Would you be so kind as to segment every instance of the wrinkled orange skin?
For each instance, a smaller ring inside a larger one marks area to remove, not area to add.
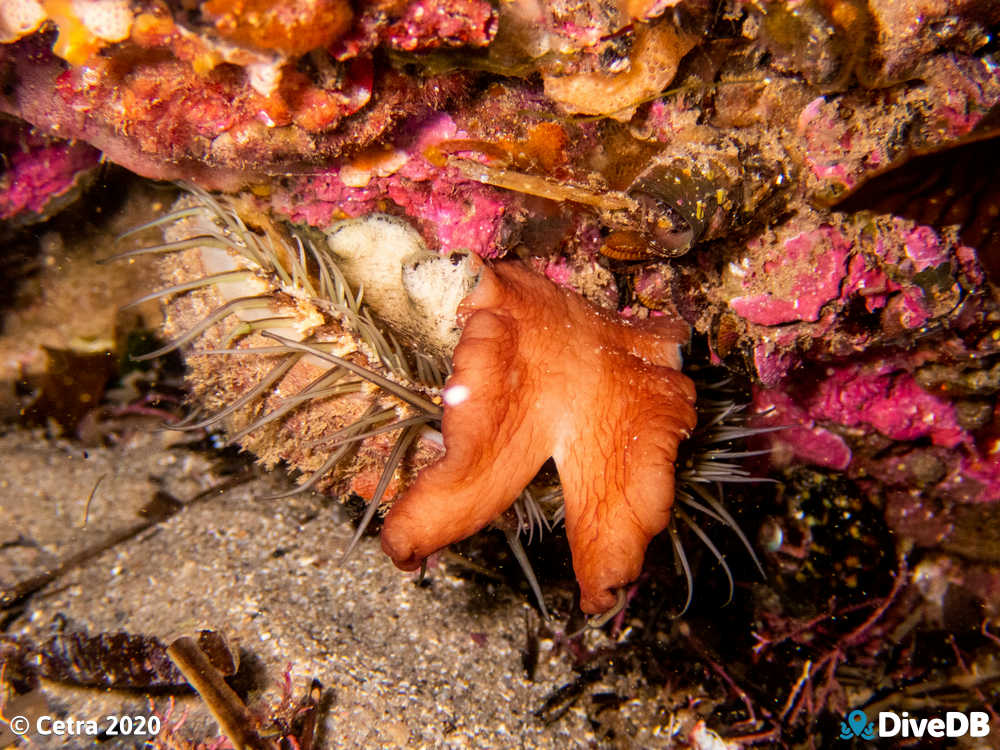
[[[508,509],[550,456],[555,460],[565,495],[565,521],[584,612],[604,613],[616,603],[616,590],[638,577],[648,542],[668,525],[674,492],[674,465],[678,444],[695,427],[694,386],[680,371],[679,345],[689,336],[685,323],[659,318],[628,325],[516,262],[503,262],[484,269],[480,281],[458,308],[465,327],[454,355],[454,371],[446,387],[466,386],[470,394],[464,402],[445,407],[442,428],[446,454],[423,472],[385,518],[381,545],[398,567],[409,571],[437,549],[473,534]]]

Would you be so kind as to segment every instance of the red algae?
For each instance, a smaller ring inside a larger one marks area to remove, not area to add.
[[[516,197],[464,179],[456,170],[434,166],[424,154],[437,143],[464,135],[448,115],[438,114],[412,126],[412,131],[384,149],[379,160],[364,154],[332,166],[328,173],[299,179],[275,196],[272,206],[295,221],[322,227],[339,218],[361,216],[376,211],[386,211],[390,200],[397,210],[414,221],[431,247],[445,252],[472,251],[485,258],[500,255],[504,218]]]
[[[59,199],[71,193],[85,175],[97,166],[100,153],[85,143],[65,141],[45,136],[24,124],[7,122],[0,124],[0,151],[3,155],[6,168],[0,183],[0,220],[24,223],[43,219],[48,209],[60,204]]]
[[[893,372],[891,364],[884,364],[871,371],[857,364],[837,369],[821,382],[815,392],[806,402],[806,407],[813,418],[845,426],[872,429],[894,440],[910,441],[926,437],[935,445],[951,448],[971,444],[971,437],[958,425],[954,407],[949,401],[936,397],[923,389],[906,372]]]
[[[776,247],[774,257],[764,259],[759,271],[771,291],[762,294],[738,296],[731,299],[730,306],[740,315],[751,322],[769,326],[796,321],[818,321],[823,306],[838,296],[850,246],[844,237],[833,227],[821,227],[820,229],[792,236]],[[744,284],[748,289],[762,281],[752,270],[744,279]],[[748,250],[753,253],[755,249],[751,245]]]
[[[408,2],[389,1],[363,4],[356,22],[348,34],[330,47],[331,54],[339,61],[367,53],[378,46],[384,45],[391,49],[410,51],[426,51],[445,47],[481,47],[492,41],[497,29],[497,14],[492,4],[483,0],[463,0],[445,3],[438,0],[412,0]]]

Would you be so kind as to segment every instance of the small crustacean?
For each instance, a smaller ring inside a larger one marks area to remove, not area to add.
[[[731,421],[738,409],[710,407],[696,430],[693,385],[678,369],[687,325],[667,317],[631,322],[599,308],[513,260],[486,266],[474,256],[443,257],[427,252],[419,235],[405,221],[378,213],[346,221],[308,237],[290,234],[235,199],[218,199],[195,189],[154,226],[164,226],[167,241],[123,254],[160,253],[169,286],[145,298],[167,298],[169,344],[149,356],[185,349],[195,398],[214,413],[179,426],[183,429],[219,426],[268,465],[281,460],[304,472],[300,490],[314,487],[344,495],[349,489],[369,499],[355,543],[378,510],[412,485],[399,509],[388,516],[382,545],[402,567],[413,568],[442,546],[469,535],[511,509],[508,539],[541,604],[542,596],[517,535],[565,518],[586,611],[600,614],[620,604],[623,587],[638,575],[648,540],[667,527],[690,585],[690,572],[674,525],[680,519],[708,546],[731,578],[723,557],[684,506],[742,534],[708,485],[748,479],[724,445],[749,433]],[[565,517],[561,497],[526,487],[549,454],[567,475]],[[693,431],[700,436],[698,453],[674,473],[678,444]],[[425,502],[431,484],[457,531],[439,529],[440,513]],[[485,482],[500,492],[489,504],[463,490]],[[525,425],[530,432],[522,435],[504,414]],[[544,382],[545,399],[535,398],[536,386]],[[508,444],[508,454],[482,448]],[[608,465],[587,456],[608,456]],[[454,359],[455,374],[444,383]]]
[[[602,252],[609,257],[622,260],[641,260],[653,257],[668,258],[683,255],[696,243],[720,238],[748,224],[752,218],[760,221],[780,204],[779,197],[789,182],[786,163],[765,157],[750,145],[723,138],[710,127],[692,128],[683,138],[657,148],[648,161],[632,169],[634,176],[623,189],[614,189],[609,178],[596,172],[576,182],[525,170],[512,162],[507,151],[487,142],[463,140],[435,145],[434,157],[475,181],[560,202],[569,201],[591,207],[609,231]]]

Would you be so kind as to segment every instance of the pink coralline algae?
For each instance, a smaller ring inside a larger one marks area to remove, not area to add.
[[[929,392],[920,385],[908,368],[915,364],[905,358],[877,360],[867,364],[852,363],[826,369],[817,382],[812,376],[778,389],[759,389],[754,398],[760,424],[788,427],[770,437],[776,465],[786,465],[793,460],[852,472],[857,477],[873,476],[890,486],[919,487],[935,495],[963,502],[1000,500],[1000,459],[996,446],[987,441],[978,447],[974,433],[962,425],[956,405],[946,397]],[[895,446],[887,453],[883,452],[889,444]]]
[[[792,455],[809,463],[843,469],[849,466],[852,455],[847,442],[840,433],[854,437],[875,433],[895,441],[929,440],[932,445],[950,449],[961,447],[974,450],[974,442],[970,433],[959,424],[954,406],[949,400],[933,395],[920,387],[909,372],[898,370],[895,362],[879,362],[869,367],[856,363],[827,369],[824,379],[805,386],[788,385],[785,390],[758,390],[756,397],[756,407],[764,424],[790,426],[789,430],[772,437],[782,456]]]
[[[362,54],[381,44],[394,49],[409,51],[423,51],[443,47],[471,46],[476,47],[487,45],[497,33],[497,14],[492,5],[484,0],[462,0],[444,3],[439,0],[418,0],[408,3],[392,17],[382,5],[376,3],[366,6],[351,31],[331,47],[331,52],[337,60],[344,60]]]
[[[713,293],[746,322],[756,373],[761,384],[775,385],[803,359],[847,356],[877,345],[894,345],[900,336],[913,335],[931,322],[962,313],[969,291],[978,288],[983,278],[973,252],[929,228],[896,218],[853,220],[834,214],[821,227],[808,228],[819,217],[802,217],[748,242],[743,260],[730,262],[723,272],[722,285]],[[878,314],[879,326],[860,325],[856,322],[860,314]]]
[[[544,274],[548,279],[561,286],[569,286],[572,276],[572,269],[565,258],[559,258],[547,264],[544,269]]]
[[[882,102],[875,106],[858,92],[835,96],[820,96],[808,102],[799,113],[796,125],[797,147],[806,170],[802,176],[809,192],[827,199],[855,187],[868,176],[885,168],[901,154],[911,148],[926,148],[955,139],[970,132],[1000,96],[1000,70],[988,62],[957,55],[944,55],[921,66],[920,75],[925,85],[914,89],[891,89],[886,95],[894,107]],[[901,133],[909,133],[903,142],[894,142]]]
[[[914,263],[914,269],[918,272],[940,265],[948,260],[947,252],[936,232],[931,227],[918,225],[904,235],[903,239],[905,255]]]
[[[882,364],[871,372],[859,364],[853,364],[832,371],[806,402],[807,409],[815,419],[844,426],[875,430],[893,440],[910,441],[926,437],[935,445],[951,448],[972,443],[970,436],[958,424],[954,407],[949,401],[937,397],[922,389],[907,372],[891,372],[891,364]]]
[[[961,392],[950,390],[945,375],[932,383],[926,367],[943,367],[959,373],[996,349],[995,340],[983,326],[991,304],[983,291],[984,277],[973,250],[956,242],[954,235],[898,218],[820,214],[804,222],[802,216],[747,242],[742,259],[724,266],[720,285],[712,292],[740,320],[744,350],[750,352],[758,386],[754,402],[762,424],[789,428],[772,436],[776,466],[798,461],[878,479],[889,487],[920,488],[934,496],[959,502],[1000,499],[1000,459],[983,426],[987,421],[978,405],[960,402]],[[820,215],[827,221],[815,226]]]
[[[762,416],[757,419],[761,425],[785,427],[782,431],[770,439],[772,450],[771,464],[781,466],[788,465],[793,459],[819,466],[840,470],[848,469],[853,454],[844,438],[817,424],[806,409],[801,406],[788,394],[779,390],[760,389],[755,393],[754,407]]]
[[[84,143],[61,140],[39,134],[29,126],[13,123],[1,123],[0,128],[0,145],[4,158],[5,169],[0,180],[0,220],[13,220],[23,223],[44,218],[48,207],[62,197],[69,195],[80,182],[81,178],[98,164],[100,153]]]
[[[323,226],[336,219],[363,215],[375,211],[398,211],[413,220],[431,247],[445,252],[472,251],[485,258],[499,255],[505,216],[518,197],[468,180],[452,169],[434,166],[425,156],[428,149],[445,140],[465,136],[447,114],[437,114],[416,122],[391,146],[334,164],[326,173],[299,179],[275,196],[273,207],[294,221]]]
[[[852,132],[847,123],[839,118],[837,114],[839,104],[826,101],[825,97],[817,97],[804,108],[799,116],[798,125],[799,134],[804,138],[807,148],[807,163],[814,176],[820,180],[834,180],[847,189],[852,188],[857,183],[848,162],[842,156],[849,152],[852,144]],[[864,161],[877,167],[885,160],[884,155],[877,150],[863,156]]]
[[[391,200],[406,216],[413,219],[430,245],[445,252],[474,250],[484,257],[495,257],[505,205],[487,188],[466,182],[456,185],[454,180],[443,174],[434,179],[409,179],[405,170],[390,177],[376,177],[363,187],[347,187],[337,174],[309,178],[307,190],[314,202],[289,208],[287,215],[293,220],[323,226],[338,218],[361,216],[387,207],[386,199]],[[280,202],[275,208],[283,212]]]
[[[833,227],[823,227],[795,235],[773,248],[775,252],[760,264],[761,279],[754,270],[744,277],[745,288],[751,288],[766,278],[767,292],[738,296],[731,299],[730,305],[739,315],[754,323],[769,326],[796,321],[818,321],[823,306],[838,296],[850,246],[844,237]]]
[[[464,0],[445,2],[438,0],[423,0],[408,5],[400,19],[388,27],[387,40],[395,48],[408,51],[429,49],[444,46],[483,46],[491,41],[496,32],[497,22],[496,12],[490,4],[481,0]]]

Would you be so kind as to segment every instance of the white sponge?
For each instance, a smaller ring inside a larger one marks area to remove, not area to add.
[[[36,30],[47,17],[47,14],[38,1],[34,0],[3,0],[0,4],[0,43],[12,42]]]
[[[362,217],[341,222],[327,230],[328,246],[336,262],[353,288],[363,290],[363,301],[386,323],[409,338],[418,347],[449,358],[461,335],[457,319],[457,307],[477,282],[481,263],[475,256],[463,255],[443,257],[429,251],[417,231],[403,219],[383,214],[370,214]]]

